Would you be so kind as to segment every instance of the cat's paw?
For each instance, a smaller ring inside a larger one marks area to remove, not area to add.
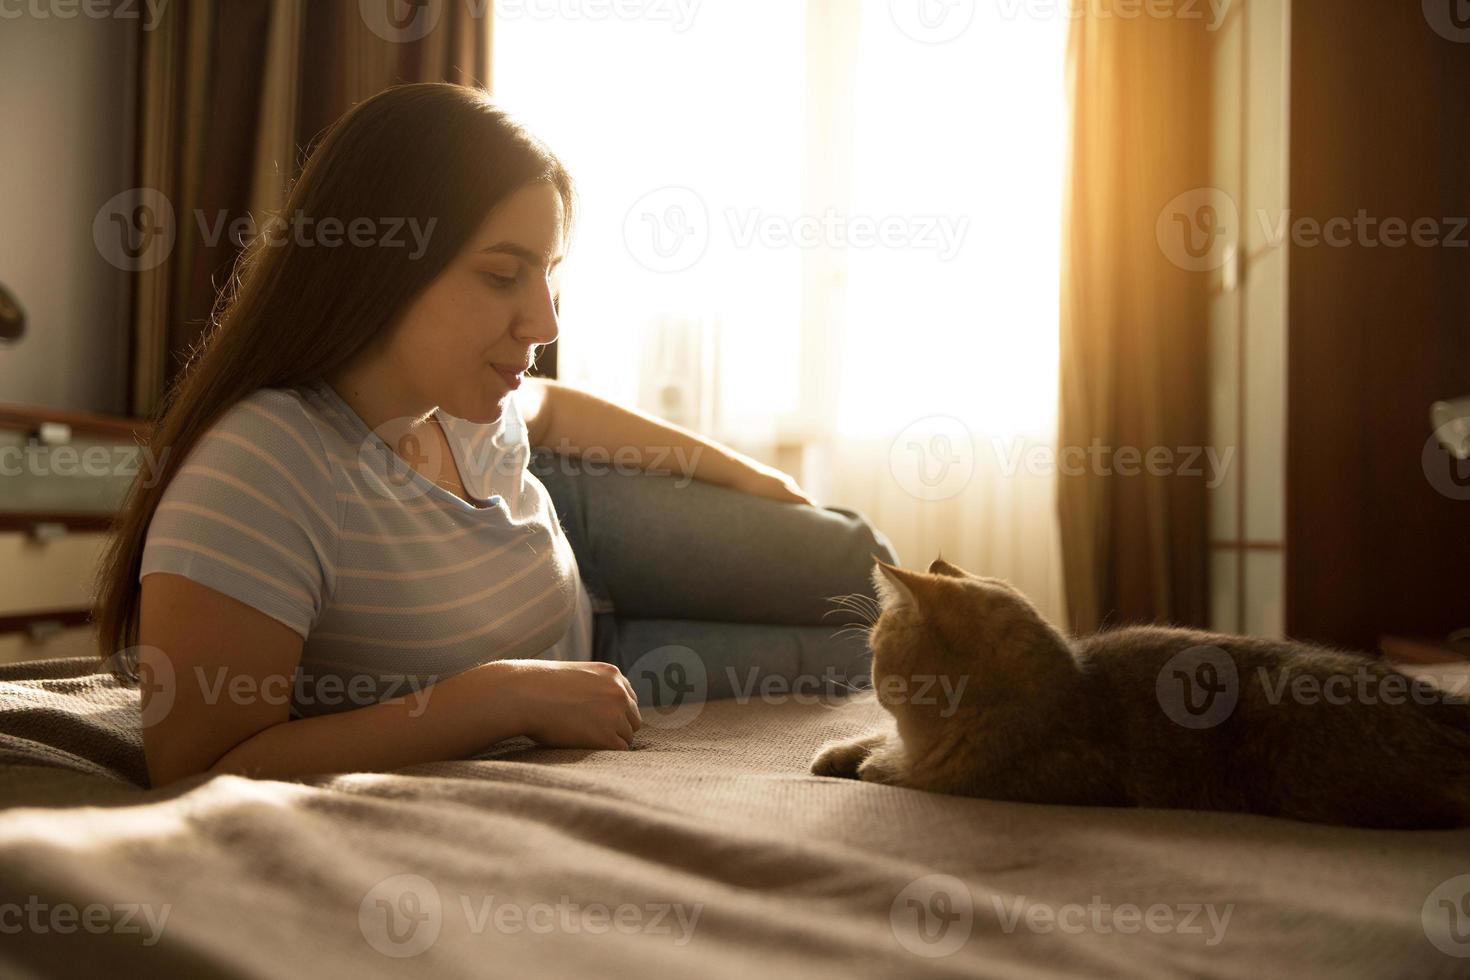
[[[899,770],[895,766],[890,753],[882,751],[873,751],[868,754],[858,767],[856,778],[865,782],[890,785],[900,785]]]
[[[810,768],[813,775],[857,779],[859,767],[868,756],[871,750],[867,741],[844,741],[830,743],[822,747],[814,757]]]

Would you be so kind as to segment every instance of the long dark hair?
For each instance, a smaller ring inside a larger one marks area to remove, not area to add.
[[[563,198],[569,226],[574,202],[570,177],[555,156],[479,90],[441,82],[393,87],[355,106],[325,134],[293,187],[279,220],[335,218],[349,229],[355,219],[368,219],[375,230],[372,246],[354,246],[345,234],[337,247],[299,245],[294,234],[257,234],[241,254],[229,283],[219,296],[207,335],[198,344],[155,415],[148,440],[156,471],[136,477],[113,527],[113,538],[97,572],[95,615],[99,656],[106,659],[136,643],[139,624],[140,570],[147,530],[166,488],[202,435],[236,402],[263,387],[286,387],[324,376],[390,329],[413,299],[445,269],[496,205],[528,184],[551,182]],[[431,230],[423,254],[406,228],[392,237],[392,223],[412,220]]]

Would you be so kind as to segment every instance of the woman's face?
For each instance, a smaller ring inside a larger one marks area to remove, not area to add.
[[[385,364],[404,387],[403,394],[419,405],[437,406],[450,415],[480,423],[493,423],[500,418],[505,397],[519,385],[539,346],[551,343],[558,335],[556,305],[559,285],[556,271],[561,260],[565,217],[563,200],[552,184],[540,182],[522,188],[496,207],[450,264],[410,305],[385,345]]]

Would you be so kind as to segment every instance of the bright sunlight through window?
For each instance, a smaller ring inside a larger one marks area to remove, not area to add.
[[[979,438],[1055,438],[1059,232],[1065,126],[1064,61],[1067,18],[1046,5],[937,3],[927,0],[696,0],[594,5],[529,0],[496,5],[494,93],[562,156],[577,180],[582,211],[563,279],[562,377],[746,447],[890,435],[928,415],[958,418]]]

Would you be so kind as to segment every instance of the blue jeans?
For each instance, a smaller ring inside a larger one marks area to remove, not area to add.
[[[868,684],[871,655],[864,635],[839,629],[858,618],[830,600],[854,593],[873,596],[870,578],[875,556],[896,564],[898,557],[885,537],[854,511],[782,503],[683,478],[586,466],[581,460],[538,451],[531,459],[530,470],[547,488],[576,557],[593,606],[593,657],[617,665],[633,683],[641,704],[663,705],[688,700],[830,692]]]

